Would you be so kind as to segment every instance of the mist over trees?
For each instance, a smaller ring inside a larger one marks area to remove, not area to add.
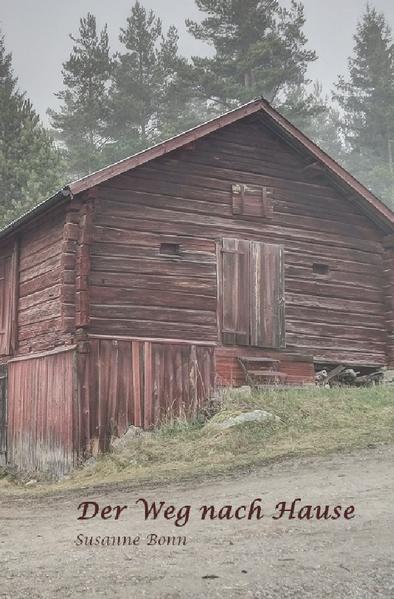
[[[229,109],[258,96],[263,96],[283,112],[289,118],[300,123],[325,109],[307,87],[311,82],[306,75],[309,64],[317,59],[316,53],[308,47],[308,41],[303,31],[305,20],[303,5],[293,0],[289,9],[281,7],[279,2],[272,0],[235,0],[227,2],[220,0],[196,0],[197,7],[205,14],[203,20],[199,23],[189,20],[185,21],[189,31],[196,39],[207,43],[214,48],[215,52],[212,58],[193,57],[190,72],[190,80],[197,94],[220,105],[221,110]]]
[[[107,128],[110,100],[108,85],[114,66],[114,62],[111,56],[109,44],[109,39],[106,25],[101,31],[97,31],[96,18],[89,12],[86,17],[80,19],[79,30],[77,36],[69,35],[74,44],[70,57],[63,65],[62,73],[64,88],[55,95],[61,102],[60,111],[48,110],[53,127],[57,134],[57,138],[61,141],[70,174],[81,176],[104,165],[102,154],[103,149],[108,141]]]
[[[384,16],[368,5],[366,11],[358,25],[354,40],[354,51],[348,62],[349,78],[339,77],[334,95],[340,109],[338,118],[339,130],[344,142],[344,161],[349,170],[380,197],[393,206],[394,200],[394,175],[393,170],[394,148],[394,43],[391,30],[385,20]]]
[[[0,226],[12,220],[52,192],[59,186],[63,169],[61,154],[56,148],[50,134],[40,123],[39,117],[34,110],[30,101],[18,90],[16,77],[13,72],[11,54],[6,51],[4,37],[0,34],[0,195],[1,201]]]
[[[164,30],[160,18],[138,1],[130,6],[130,13],[119,33],[120,50],[112,52],[106,25],[98,29],[95,16],[89,13],[81,18],[77,30],[70,35],[73,42],[71,54],[62,67],[63,87],[55,94],[60,102],[58,110],[48,110],[51,129],[44,128],[28,99],[20,92],[12,67],[12,57],[6,50],[4,38],[0,42],[0,186],[2,207],[0,222],[5,223],[47,196],[65,183],[127,156],[252,99],[263,96],[392,207],[394,203],[394,46],[392,33],[383,15],[368,5],[361,16],[355,33],[353,55],[349,57],[347,73],[339,75],[331,92],[325,96],[318,82],[308,79],[308,66],[318,58],[305,35],[305,17],[303,4],[294,0],[286,9],[278,0],[195,0],[201,16],[199,21],[185,20],[189,34],[211,49],[209,56],[194,56],[189,59],[181,55],[178,46],[179,35],[174,25]]]

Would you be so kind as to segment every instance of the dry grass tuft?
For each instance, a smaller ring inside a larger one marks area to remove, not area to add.
[[[49,487],[39,487],[35,492],[84,487],[126,481],[132,484],[168,482],[204,476],[221,475],[236,470],[253,468],[267,461],[281,457],[320,454],[330,451],[365,447],[375,443],[389,443],[394,441],[394,389],[387,387],[374,387],[367,389],[327,389],[276,390],[255,393],[248,397],[233,390],[225,393],[214,419],[223,419],[249,410],[263,409],[280,417],[280,422],[249,423],[226,430],[218,430],[211,426],[206,426],[203,418],[190,422],[179,420],[167,423],[154,432],[137,436],[120,452],[103,455],[93,464],[85,466],[75,471],[70,478]],[[10,481],[2,479],[0,486],[7,485],[9,493]]]

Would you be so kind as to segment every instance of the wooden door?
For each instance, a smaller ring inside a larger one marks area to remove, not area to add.
[[[221,272],[222,274],[222,340],[224,344],[237,345],[250,345],[250,333],[249,274],[250,269],[249,262],[250,257],[249,242],[236,239],[223,239]]]
[[[234,239],[223,239],[221,274],[221,290],[222,340],[223,344],[240,345],[249,345],[259,347],[278,349],[285,346],[285,310],[284,287],[284,256],[283,247],[279,245],[252,241],[246,241]]]
[[[3,365],[0,365],[0,466],[6,464],[7,442],[7,367]]]
[[[260,347],[273,348],[282,348],[285,344],[285,317],[284,310],[285,306],[284,289],[284,266],[283,247],[279,245],[251,241],[250,246],[250,260],[251,282],[250,288],[251,318],[250,322],[251,332],[251,345]]]

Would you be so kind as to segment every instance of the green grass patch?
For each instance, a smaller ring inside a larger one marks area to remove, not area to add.
[[[110,453],[99,457],[96,462],[78,469],[66,480],[50,486],[52,490],[83,487],[125,481],[136,484],[176,481],[204,476],[221,475],[236,470],[247,470],[260,465],[269,460],[290,456],[321,454],[333,451],[365,447],[370,444],[394,442],[394,389],[389,387],[372,387],[363,389],[346,388],[336,389],[309,388],[296,390],[276,390],[253,393],[250,397],[236,391],[227,391],[221,399],[216,413],[208,423],[202,417],[193,422],[179,421],[170,422],[153,432],[135,437],[122,451]],[[279,417],[281,421],[250,422],[225,430],[217,430],[213,423],[241,413],[258,409],[265,410]],[[0,490],[5,487],[16,489],[15,484],[4,478],[0,483]]]

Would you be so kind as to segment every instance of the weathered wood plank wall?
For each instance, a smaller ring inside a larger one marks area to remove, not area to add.
[[[91,253],[90,293],[91,301],[91,330],[96,333],[167,337],[214,341],[218,339],[216,301],[218,292],[215,247],[225,237],[262,241],[284,245],[286,301],[286,344],[291,350],[314,355],[317,360],[343,361],[364,364],[384,364],[386,356],[385,312],[383,294],[383,251],[380,232],[355,203],[350,202],[323,177],[318,178],[305,169],[305,160],[296,154],[254,116],[193,143],[193,148],[178,150],[98,187]],[[272,218],[233,214],[232,186],[234,182],[269,187],[272,191],[273,210]],[[180,244],[182,257],[169,258],[160,254],[160,243],[171,242]],[[327,265],[328,273],[323,275],[312,271],[315,263]]]
[[[7,452],[7,367],[0,364],[0,466],[4,466],[6,464]]]
[[[62,246],[64,219],[64,210],[60,208],[32,222],[29,228],[21,234],[20,243],[19,269],[18,330],[18,353],[22,354],[47,349],[63,342],[63,338],[61,334],[61,280],[63,267],[62,262]]]
[[[17,310],[18,284],[19,242],[17,238],[15,238],[7,243],[2,245],[0,249],[0,356],[8,356],[13,354],[16,348],[17,334]]]
[[[79,370],[81,379],[81,423],[80,444],[83,452],[88,453],[107,449],[112,435],[122,435],[130,425],[147,428],[157,425],[168,417],[191,416],[201,407],[210,396],[215,382],[214,347],[202,345],[123,339],[92,338],[89,342],[90,347],[87,356],[82,356]]]
[[[385,240],[384,281],[384,289],[386,313],[387,354],[388,366],[394,367],[394,235],[390,235]]]
[[[75,352],[71,350],[11,360],[8,363],[8,454],[9,462],[26,471],[38,470],[57,475],[69,470],[73,466],[75,453],[74,433],[75,363]]]

